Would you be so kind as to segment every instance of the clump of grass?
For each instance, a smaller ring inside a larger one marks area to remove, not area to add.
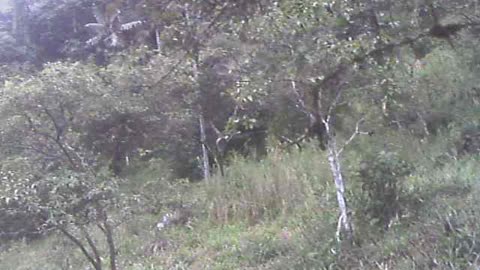
[[[83,255],[76,251],[77,248],[66,239],[56,234],[51,234],[48,238],[36,240],[30,242],[20,241],[13,243],[5,250],[0,253],[0,269],[36,270],[52,270],[75,269],[79,269],[88,265],[88,263],[84,260]]]
[[[323,153],[312,147],[298,152],[290,153],[272,154],[264,160],[258,162],[237,157],[226,171],[225,177],[217,175],[206,185],[207,201],[211,219],[215,222],[223,224],[238,221],[247,221],[251,224],[288,215],[300,209],[317,209],[323,207],[320,198],[329,198],[331,191],[329,187],[330,175]]]

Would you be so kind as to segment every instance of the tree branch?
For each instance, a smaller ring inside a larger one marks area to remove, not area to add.
[[[109,250],[110,262],[111,270],[115,270],[117,269],[116,260],[116,251],[115,242],[113,236],[113,229],[106,215],[106,213],[104,213],[104,218],[103,223],[105,230],[104,232],[106,236],[107,243]]]
[[[300,142],[304,140],[307,136],[307,133],[304,134],[294,140],[290,139],[283,135],[279,136],[280,140],[282,140],[286,142],[287,143],[286,145],[282,145],[281,149],[285,149],[295,144],[301,150],[302,148]]]
[[[351,136],[350,137],[338,151],[337,154],[337,156],[341,156],[340,155],[343,151],[345,147],[349,145],[354,139],[357,135],[362,134],[369,134],[368,132],[364,132],[360,131],[360,124],[364,122],[364,117],[361,118],[361,119],[357,121],[355,128],[355,130]]]
[[[81,227],[81,229],[84,234],[85,238],[93,253],[95,257],[97,264],[101,265],[101,257],[99,252],[97,248],[95,243],[88,232],[84,227]]]
[[[60,137],[58,136],[56,137],[44,132],[39,131],[35,126],[33,122],[33,121],[29,115],[24,113],[22,116],[25,117],[30,127],[31,131],[35,134],[42,136],[47,139],[53,141],[60,149],[71,165],[73,169],[77,169],[77,165],[73,159],[70,154],[61,141]],[[49,110],[45,109],[44,111],[49,117],[55,126],[55,121],[52,114],[47,111]]]
[[[56,227],[69,239],[78,247],[79,247],[82,252],[89,262],[93,265],[94,269],[99,270],[103,269],[101,267],[88,251],[82,242],[78,239],[72,234],[70,233],[64,228],[60,226]]]

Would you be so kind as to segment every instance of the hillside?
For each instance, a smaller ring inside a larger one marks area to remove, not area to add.
[[[0,269],[92,269],[96,270],[181,269],[479,269],[480,246],[477,242],[480,145],[480,21],[476,0],[346,1],[310,0],[254,1],[138,0],[17,0],[0,3]]]

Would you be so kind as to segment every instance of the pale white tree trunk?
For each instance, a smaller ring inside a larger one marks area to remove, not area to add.
[[[334,180],[336,191],[337,200],[339,208],[340,214],[338,223],[337,238],[339,238],[341,232],[345,233],[347,238],[351,238],[352,234],[352,228],[350,220],[348,213],[347,201],[345,195],[345,182],[342,174],[341,163],[339,159],[338,154],[335,138],[329,138],[329,142],[327,148],[328,152],[327,155],[330,168]]]
[[[202,159],[203,167],[202,165],[204,179],[208,182],[210,178],[210,166],[209,161],[208,150],[206,144],[206,137],[205,122],[204,118],[203,113],[200,113],[199,119],[200,133],[201,137],[202,153]]]
[[[160,32],[158,28],[155,28],[155,36],[157,51],[160,52],[161,52],[162,46],[162,42],[160,36]]]
[[[333,178],[336,190],[336,196],[340,214],[337,227],[337,240],[340,241],[342,232],[346,237],[347,239],[351,240],[353,236],[353,230],[350,218],[348,214],[349,213],[347,204],[347,200],[345,194],[345,181],[343,177],[342,172],[341,161],[339,157],[343,149],[338,150],[335,136],[332,133],[330,124],[329,117],[327,121],[323,121],[325,127],[327,140],[327,158],[329,165]],[[358,124],[357,126],[356,133],[358,129]],[[349,142],[345,143],[348,144]]]

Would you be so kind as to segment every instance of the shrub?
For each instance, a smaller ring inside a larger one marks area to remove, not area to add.
[[[402,159],[394,152],[389,152],[381,151],[380,153],[372,155],[362,162],[358,171],[358,176],[360,181],[363,194],[363,203],[359,204],[361,208],[360,214],[366,214],[376,225],[381,226],[386,229],[390,226],[391,222],[395,217],[400,216],[405,203],[408,201],[408,195],[404,188],[404,179],[411,174],[413,170],[413,166],[406,161]]]

